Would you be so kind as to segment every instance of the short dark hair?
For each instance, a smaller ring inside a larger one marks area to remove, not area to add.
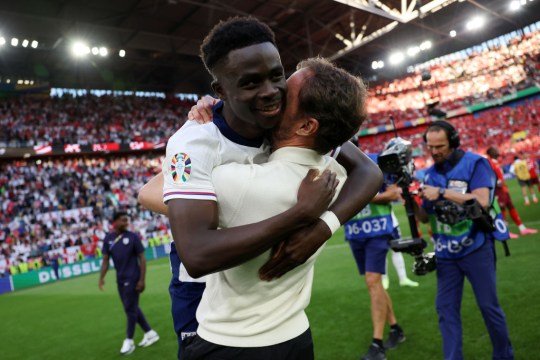
[[[488,148],[486,152],[488,156],[493,157],[497,151],[498,150],[494,147],[489,147],[491,148]]]
[[[306,78],[302,84],[299,94],[299,113],[318,119],[319,127],[315,142],[314,150],[322,154],[326,153],[344,143],[351,138],[358,132],[361,125],[367,116],[365,104],[367,93],[366,87],[363,80],[338,67],[326,59],[319,57],[303,60],[298,64],[297,69],[309,68],[313,75]]]
[[[265,24],[253,17],[242,17],[236,16],[220,22],[212,28],[210,32],[203,41],[200,48],[200,57],[210,74],[214,77],[214,70],[216,65],[232,51],[238,49],[262,43],[269,42],[276,46],[274,32]]]
[[[114,213],[113,218],[113,222],[114,222],[120,218],[124,216],[128,216],[128,213],[125,211],[118,211]]]

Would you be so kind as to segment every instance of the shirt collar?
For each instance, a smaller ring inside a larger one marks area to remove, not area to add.
[[[278,160],[282,160],[303,165],[314,166],[321,165],[324,161],[324,156],[313,150],[305,148],[299,147],[283,147],[273,152],[269,157],[269,161]]]
[[[252,139],[247,139],[243,137],[236,132],[229,126],[224,117],[222,113],[224,102],[220,101],[212,108],[213,114],[213,122],[222,134],[224,136],[231,141],[240,145],[257,148],[261,147],[264,141],[264,137],[262,136],[258,138]]]

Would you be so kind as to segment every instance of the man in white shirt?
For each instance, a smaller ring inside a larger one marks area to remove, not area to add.
[[[338,194],[346,178],[346,171],[333,158],[322,155],[353,136],[365,117],[365,87],[359,79],[321,59],[309,59],[299,64],[299,70],[288,79],[287,108],[282,121],[273,136],[273,151],[267,163],[261,165],[251,164],[228,164],[216,167],[211,175],[218,201],[220,228],[239,227],[272,217],[293,207],[297,203],[296,192],[308,171],[329,169],[336,174],[340,183],[337,189]],[[206,288],[197,312],[199,324],[198,335],[187,340],[184,355],[186,360],[195,359],[313,359],[313,346],[307,317],[304,311],[310,301],[314,261],[320,249],[303,264],[272,281],[264,281],[259,278],[259,269],[271,257],[269,250],[236,267],[208,275]],[[191,253],[186,253],[185,261],[189,270]],[[337,221],[333,230],[341,226]],[[179,243],[181,249],[185,244]]]

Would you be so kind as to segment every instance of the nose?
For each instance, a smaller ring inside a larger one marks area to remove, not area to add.
[[[279,93],[279,89],[277,85],[273,82],[269,80],[267,80],[262,85],[260,93],[261,97],[272,97]]]

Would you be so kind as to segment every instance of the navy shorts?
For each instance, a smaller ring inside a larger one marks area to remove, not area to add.
[[[372,238],[360,241],[348,241],[360,274],[363,275],[367,272],[385,274],[386,257],[389,249],[389,238]]]

